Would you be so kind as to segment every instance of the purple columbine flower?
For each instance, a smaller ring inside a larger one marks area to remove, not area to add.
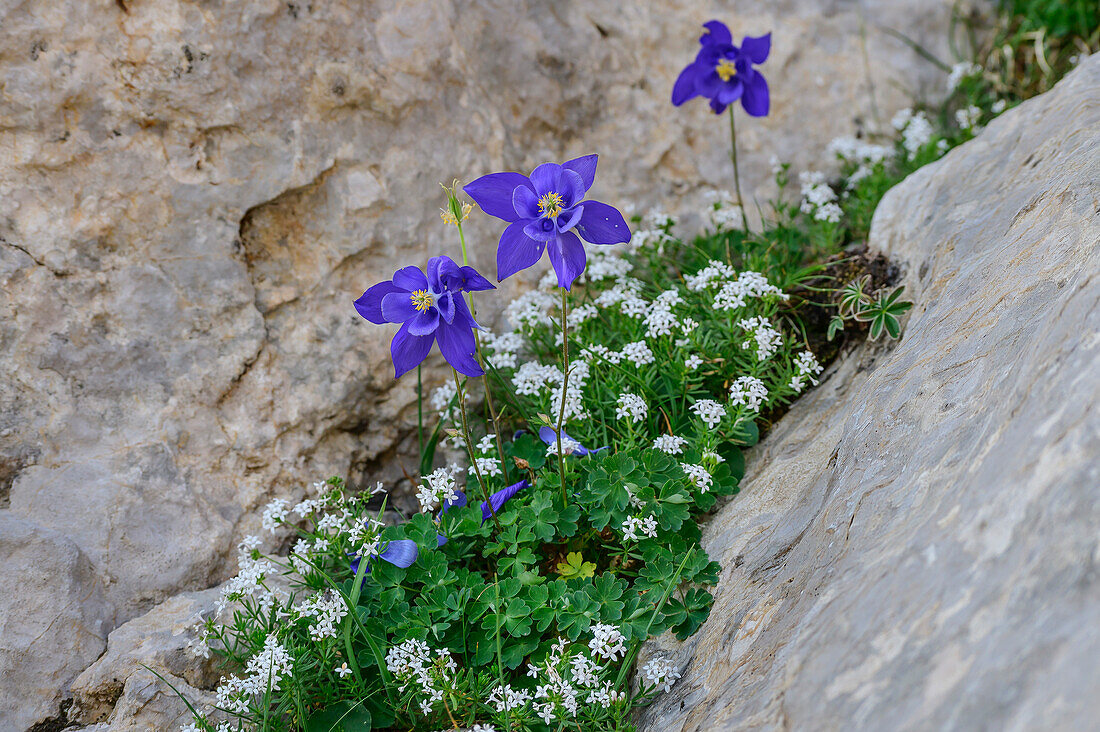
[[[410,539],[400,539],[388,542],[384,550],[376,554],[371,554],[370,559],[381,559],[401,568],[407,568],[414,563],[418,555],[418,548],[416,542]],[[350,568],[353,574],[358,574],[360,556],[355,555],[350,564]],[[371,568],[369,562],[365,572],[370,573]]]
[[[490,495],[489,502],[482,501],[481,505],[482,517],[482,523],[488,520],[490,516],[499,512],[504,504],[521,490],[529,486],[528,480],[524,479],[514,484],[504,488]]]
[[[629,242],[631,233],[621,213],[609,204],[583,198],[593,184],[598,155],[593,154],[571,160],[563,164],[545,163],[535,168],[529,177],[511,171],[485,175],[462,188],[485,212],[509,223],[500,238],[497,253],[498,282],[537,263],[546,249],[557,276],[559,286],[567,290],[586,267],[586,255],[581,239],[593,244],[606,245]]]
[[[740,47],[733,44],[729,29],[721,22],[713,20],[703,24],[706,30],[700,39],[701,48],[695,60],[682,71],[674,85],[672,93],[672,102],[676,107],[697,96],[707,97],[714,112],[720,114],[731,104],[739,99],[748,115],[759,117],[766,116],[769,111],[769,90],[764,76],[752,65],[764,63],[770,52],[770,33],[760,37],[745,37]]]
[[[402,323],[391,344],[391,353],[397,378],[421,363],[427,357],[434,341],[449,364],[465,376],[476,377],[484,373],[474,357],[476,346],[473,329],[478,327],[461,293],[494,289],[492,284],[471,267],[458,265],[448,257],[440,256],[429,259],[426,273],[413,265],[398,270],[392,280],[373,285],[353,304],[359,314],[372,323]]]
[[[578,441],[570,437],[567,432],[563,429],[561,434],[562,438],[562,449],[566,456],[570,455],[585,456],[609,449],[607,446],[590,450],[584,446]],[[549,446],[557,447],[557,433],[551,426],[544,426],[539,429],[538,435],[540,439]]]

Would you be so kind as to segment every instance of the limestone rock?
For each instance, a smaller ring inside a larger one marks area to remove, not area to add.
[[[215,694],[192,687],[184,680],[162,673],[163,678],[159,678],[148,670],[140,668],[127,677],[121,693],[108,720],[78,729],[79,732],[174,732],[191,723],[194,718],[186,703],[200,710],[209,710],[217,700]]]
[[[87,724],[106,720],[125,693],[140,696],[137,690],[150,688],[150,679],[144,678],[131,684],[131,677],[148,667],[165,676],[180,680],[192,687],[203,689],[214,688],[220,676],[215,658],[205,659],[192,653],[187,645],[195,636],[192,630],[197,620],[213,615],[215,603],[221,591],[220,587],[201,592],[187,593],[171,598],[147,613],[120,626],[110,633],[105,653],[72,683],[74,703],[68,714],[69,721]],[[124,712],[116,712],[113,722]]]
[[[62,704],[69,684],[77,674],[101,654],[115,616],[114,608],[104,599],[103,588],[91,564],[73,541],[0,511],[0,619],[0,729],[22,730],[39,721],[62,716]]]
[[[1048,93],[1004,114],[978,136],[892,189],[876,212],[870,244],[907,268],[904,284],[916,305],[896,348],[861,347],[841,359],[830,379],[799,402],[751,456],[741,494],[718,513],[706,530],[705,547],[724,567],[711,617],[696,636],[680,647],[664,639],[647,652],[669,652],[685,666],[683,681],[644,714],[644,730],[849,729],[1087,729],[1100,720],[1100,573],[1100,502],[1100,412],[1095,404],[1100,390],[1100,177],[1100,56],[1093,56]]]
[[[594,196],[614,204],[693,201],[702,188],[728,187],[726,123],[698,103],[678,110],[669,106],[670,85],[695,51],[700,25],[721,9],[677,0],[657,6],[592,0],[530,6],[499,0],[476,5],[434,0],[295,2],[252,0],[232,3],[6,0],[0,14],[0,373],[0,509],[68,537],[90,561],[122,623],[181,590],[209,587],[232,571],[234,542],[257,526],[257,506],[328,474],[396,481],[413,466],[414,380],[394,381],[388,359],[390,331],[358,319],[349,304],[363,289],[399,267],[442,251],[457,256],[454,232],[439,223],[440,182],[594,152],[602,154]],[[820,4],[815,0],[752,0],[727,19],[736,35],[774,30],[774,49],[766,70],[772,86],[773,114],[739,127],[745,189],[763,192],[772,153],[801,166],[823,164],[827,139],[873,124],[908,102],[907,93],[937,94],[945,76],[883,29],[898,29],[946,59],[952,0]],[[492,275],[498,223],[476,215],[469,225],[472,263]],[[75,668],[69,661],[19,672],[61,680]],[[509,280],[484,316],[518,287]],[[429,387],[444,377],[433,357]]]

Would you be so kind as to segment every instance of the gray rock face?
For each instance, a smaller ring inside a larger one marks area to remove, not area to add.
[[[105,601],[102,585],[91,564],[74,543],[62,536],[0,511],[0,649],[0,725],[3,729],[22,730],[41,720],[60,717],[63,693],[75,676],[101,654],[114,621],[114,609]]]
[[[711,618],[684,646],[661,642],[686,668],[681,684],[644,714],[648,730],[851,729],[1091,729],[1100,717],[1100,532],[1100,409],[1100,307],[1100,56],[1093,56],[1052,90],[995,120],[980,136],[912,176],[888,194],[876,213],[871,244],[908,268],[904,283],[916,303],[900,343],[890,351],[863,347],[841,359],[830,379],[797,404],[749,459],[750,473],[739,496],[719,513],[706,530],[706,548],[724,567]]]
[[[226,575],[236,539],[256,525],[256,509],[272,495],[333,473],[396,480],[413,464],[409,439],[415,424],[414,380],[393,381],[387,353],[392,330],[370,326],[349,305],[364,288],[403,265],[442,251],[457,256],[454,232],[438,222],[439,182],[589,153],[602,154],[594,196],[614,204],[689,201],[703,188],[729,187],[725,125],[699,102],[675,111],[668,102],[672,81],[693,55],[700,24],[717,13],[681,0],[647,8],[602,0],[546,5],[505,2],[275,2],[211,3],[7,0],[0,5],[0,378],[0,510],[68,537],[87,558],[113,611],[92,613],[124,622],[178,591],[208,587]],[[772,153],[801,166],[823,163],[825,142],[907,104],[907,92],[937,93],[944,75],[881,28],[899,29],[946,58],[951,0],[908,0],[823,6],[810,0],[753,0],[728,19],[736,35],[774,30],[771,117],[739,125],[745,189],[764,193]],[[499,225],[476,215],[469,224],[472,263],[491,274]],[[27,677],[65,679],[91,658],[75,653],[45,671],[39,658]],[[64,613],[65,597],[45,593],[36,600]],[[443,379],[434,359],[428,386]]]

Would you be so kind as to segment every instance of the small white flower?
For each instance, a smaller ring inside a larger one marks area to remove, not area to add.
[[[623,357],[635,365],[640,367],[654,362],[654,355],[648,345],[645,341],[636,341],[628,344],[621,349]]]
[[[494,433],[487,434],[479,440],[475,447],[478,452],[485,453],[493,452],[495,435]]]
[[[653,516],[648,516],[644,518],[636,517],[629,517],[621,524],[621,530],[625,541],[638,541],[640,538],[647,537],[651,538],[657,536],[657,522]]]
[[[678,668],[669,659],[661,657],[654,657],[642,667],[642,676],[647,682],[667,693],[676,681],[681,678]]]
[[[691,354],[685,361],[685,367],[689,370],[694,370],[703,364],[703,359],[696,354]]]
[[[476,457],[475,462],[479,471],[485,475],[494,476],[501,475],[502,471],[500,465],[500,460],[495,457]]]
[[[707,493],[712,483],[712,478],[709,472],[704,466],[694,464],[680,463],[681,467],[688,476],[691,483],[700,490],[701,493]]]
[[[730,391],[731,403],[735,405],[745,405],[750,411],[757,412],[761,408],[768,395],[767,388],[761,380],[751,376],[744,376],[737,379],[731,386]]]
[[[619,396],[617,402],[616,419],[629,418],[631,422],[636,423],[643,421],[646,417],[648,412],[648,408],[644,400],[639,396],[635,394],[627,392]]]
[[[264,529],[270,532],[276,531],[279,525],[284,523],[288,514],[288,502],[283,499],[275,499],[268,504],[265,508],[262,515],[262,525]]]
[[[687,443],[687,439],[672,435],[661,435],[652,443],[652,448],[670,455],[677,455],[683,453],[683,448]]]
[[[1007,102],[1003,99],[998,99],[991,107],[991,111],[995,114],[1000,114],[1005,110],[1007,106]]]
[[[708,399],[700,399],[689,408],[704,421],[709,428],[713,428],[718,425],[726,414],[725,408],[716,401]]]
[[[352,669],[348,667],[347,663],[345,662],[340,666],[335,668],[334,672],[342,678],[344,678],[349,675],[353,673]]]

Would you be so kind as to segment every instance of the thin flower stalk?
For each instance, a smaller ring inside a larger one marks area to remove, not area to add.
[[[561,315],[563,374],[559,410],[556,431],[556,441],[559,475],[561,482],[562,497],[564,506],[568,504],[568,493],[566,488],[565,469],[565,454],[562,448],[562,436],[569,375],[569,367],[567,293],[566,289],[561,288]]]
[[[490,508],[490,514],[493,519],[498,531],[503,530],[495,511],[492,507],[489,494],[476,459],[469,431],[465,399],[465,393],[460,381],[457,370],[451,368],[456,387],[462,423],[462,433],[470,460],[472,465],[484,499]]]

